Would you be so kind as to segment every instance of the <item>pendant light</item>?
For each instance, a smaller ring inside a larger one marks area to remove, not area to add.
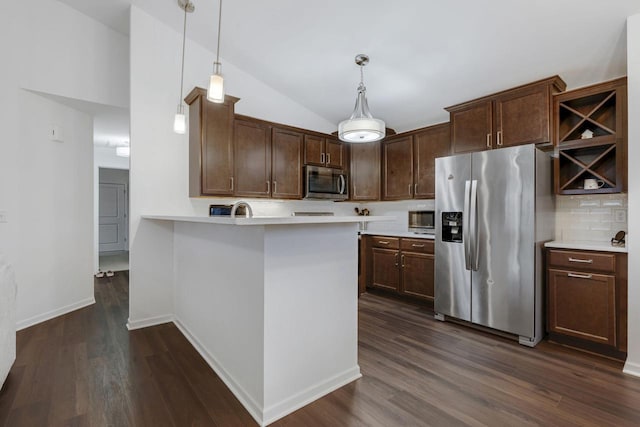
[[[187,13],[192,13],[195,9],[195,5],[188,0],[178,0],[178,5],[184,12],[183,36],[182,53],[181,78],[179,100],[177,111],[175,115],[173,129],[176,134],[185,134],[186,130],[186,120],[184,106],[182,98],[183,98],[184,66],[185,51],[186,35]]]
[[[381,140],[385,137],[385,124],[382,120],[373,118],[368,106],[366,95],[366,88],[363,82],[363,69],[369,62],[369,56],[362,54],[355,56],[355,62],[360,68],[360,74],[361,78],[357,91],[357,98],[354,110],[349,119],[343,121],[339,123],[338,130],[339,139],[346,142],[357,143],[363,143]]]
[[[212,102],[217,103],[223,103],[225,99],[223,75],[221,73],[221,64],[219,61],[220,45],[221,23],[222,0],[219,0],[219,15],[218,30],[217,43],[216,60],[214,63],[213,73],[210,77],[209,87],[207,93],[207,99]]]

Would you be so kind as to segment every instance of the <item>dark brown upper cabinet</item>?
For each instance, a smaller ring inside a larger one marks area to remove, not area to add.
[[[302,163],[303,153],[303,134],[295,131],[273,128],[271,142],[272,146],[271,151],[271,196],[275,198],[290,199],[301,199],[303,195],[302,171],[303,167]]]
[[[336,139],[323,137],[316,135],[306,134],[304,137],[304,164],[342,169],[345,165],[344,158],[344,146]]]
[[[559,76],[549,78],[471,101],[446,108],[450,113],[451,127],[451,152],[455,154],[534,143],[551,145],[554,119],[552,103],[553,95],[565,90],[566,84]]]
[[[350,200],[355,201],[373,201],[380,200],[380,141],[375,142],[350,144]]]
[[[556,117],[555,138],[558,154],[554,161],[556,194],[566,194],[616,193],[626,190],[627,114],[627,85],[626,78],[622,78],[562,93],[554,97],[554,113]],[[596,189],[584,189],[584,179],[596,179],[600,184]]]
[[[269,126],[261,122],[236,118],[234,124],[235,190],[234,195],[249,197],[270,197],[271,193],[271,130]]]
[[[234,194],[234,175],[233,140],[234,104],[240,99],[230,96],[225,96],[225,102],[220,104],[209,102],[206,98],[206,90],[201,88],[194,88],[184,100],[189,106],[189,197],[210,196],[229,196]]]
[[[383,141],[382,146],[382,200],[403,200],[415,198],[435,198],[435,159],[439,157],[448,156],[450,152],[450,123],[444,123],[393,136]]]
[[[411,199],[413,196],[413,135],[406,136],[402,135],[386,139],[382,143],[382,200],[400,200]]]

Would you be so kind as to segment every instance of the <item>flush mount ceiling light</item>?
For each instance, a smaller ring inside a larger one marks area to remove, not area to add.
[[[182,49],[182,56],[181,73],[180,88],[179,101],[177,111],[174,118],[174,124],[173,128],[175,133],[180,134],[185,134],[186,130],[186,119],[184,110],[183,97],[184,66],[185,50],[186,35],[187,17],[187,13],[192,13],[195,9],[195,5],[188,0],[177,0],[178,5],[184,12],[183,38]]]
[[[360,74],[361,76],[360,83],[357,89],[357,98],[354,110],[349,119],[340,122],[338,129],[339,139],[346,142],[357,143],[363,143],[381,140],[385,137],[385,124],[382,120],[373,118],[368,106],[366,95],[366,88],[363,82],[363,69],[369,62],[369,56],[362,54],[355,56],[355,62],[360,68]]]
[[[223,103],[225,98],[223,77],[221,73],[221,64],[219,61],[220,45],[221,23],[222,0],[219,0],[219,17],[218,28],[217,43],[216,60],[214,64],[213,74],[211,75],[207,94],[207,99],[212,102],[217,103]]]

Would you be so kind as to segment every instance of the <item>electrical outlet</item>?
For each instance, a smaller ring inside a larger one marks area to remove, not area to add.
[[[626,210],[621,209],[617,209],[614,214],[615,216],[615,221],[618,222],[626,222]]]
[[[6,223],[8,222],[8,218],[7,211],[1,210],[0,211],[0,223]]]

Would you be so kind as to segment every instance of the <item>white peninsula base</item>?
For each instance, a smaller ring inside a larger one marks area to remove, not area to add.
[[[173,219],[174,322],[227,385],[260,425],[266,425],[282,417],[361,376],[357,358],[357,271],[358,261],[357,218],[351,222],[290,223],[286,224],[272,223],[262,224],[235,220],[233,224],[210,221],[193,222],[175,218],[145,217],[149,219]]]

